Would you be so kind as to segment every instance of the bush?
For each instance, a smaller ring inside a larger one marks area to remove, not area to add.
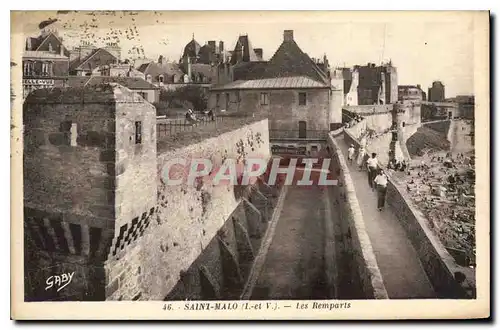
[[[187,85],[174,90],[162,90],[160,93],[160,103],[164,103],[166,108],[176,107],[189,107],[196,111],[202,111],[207,108],[208,100],[208,93],[206,89],[200,86],[192,85]]]

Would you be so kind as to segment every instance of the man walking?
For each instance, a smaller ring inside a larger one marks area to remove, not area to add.
[[[377,155],[376,153],[372,153],[371,158],[370,157],[367,161],[368,173],[368,179],[369,185],[373,191],[375,187],[374,186],[373,181],[376,175],[376,173],[378,166],[378,161],[376,157]]]
[[[383,171],[384,170],[380,169],[377,176],[375,177],[374,182],[376,184],[377,188],[377,193],[378,197],[377,206],[378,210],[381,211],[385,204],[385,200],[387,189],[387,185],[388,181],[387,177]]]
[[[348,158],[349,164],[353,164],[352,163],[354,157],[355,149],[353,144],[352,143],[348,149]]]

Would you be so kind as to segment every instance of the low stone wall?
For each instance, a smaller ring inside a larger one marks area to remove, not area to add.
[[[469,268],[458,265],[435,235],[431,232],[426,223],[425,217],[413,204],[410,199],[395,183],[393,178],[389,176],[389,180],[387,194],[387,202],[392,207],[401,223],[418,255],[424,269],[436,292],[440,298],[470,298],[475,296],[475,293],[466,292],[466,287],[475,288],[475,276],[474,271]],[[344,139],[348,144],[353,143],[357,149],[360,143],[348,132],[344,129]],[[454,279],[457,272],[464,274],[466,279],[461,285]],[[366,151],[370,152],[369,146]]]
[[[348,106],[344,106],[343,109],[362,116],[391,112],[393,108],[393,104],[386,104],[384,105],[364,105]]]
[[[366,131],[367,126],[366,119],[363,119],[355,125],[351,127],[344,129],[347,131],[352,135],[357,138],[360,138],[362,133]]]
[[[359,276],[361,283],[362,289],[366,298],[383,299],[388,299],[388,297],[378,265],[371,244],[370,240],[366,231],[360,208],[347,164],[339,147],[334,137],[342,133],[343,130],[338,130],[331,133],[328,139],[328,144],[332,151],[332,169],[340,172],[338,178],[339,181],[337,193],[335,197],[340,207],[341,219],[343,219],[341,228],[344,247],[342,253],[350,253],[353,261],[356,266],[352,269],[358,274],[352,274],[352,277]]]
[[[469,288],[475,288],[475,275],[474,270],[469,268],[458,265],[442,244],[429,228],[425,217],[416,207],[411,200],[409,196],[389,178],[387,193],[387,202],[396,213],[412,244],[415,249],[423,267],[439,298],[475,298],[475,292],[467,292]],[[455,278],[458,272],[466,276],[466,280],[460,285]]]

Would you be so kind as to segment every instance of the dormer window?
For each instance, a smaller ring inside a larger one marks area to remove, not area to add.
[[[150,82],[152,81],[152,76],[148,74],[146,78],[147,81]]]
[[[49,42],[48,49],[49,47],[49,52],[52,52],[53,50],[52,44],[50,43]]]

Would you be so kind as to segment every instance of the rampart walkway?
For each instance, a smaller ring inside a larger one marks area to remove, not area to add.
[[[328,299],[325,276],[324,251],[324,223],[325,214],[324,195],[327,191],[316,186],[289,186],[284,203],[285,207],[281,211],[274,236],[259,277],[253,290],[252,299]]]
[[[418,257],[396,215],[387,206],[381,213],[377,209],[377,194],[368,187],[367,173],[359,171],[355,165],[350,165],[350,172],[367,230],[388,295],[390,299],[421,298],[435,298],[436,295],[428,278],[419,261]],[[337,140],[344,154],[346,160],[348,147],[341,135]]]

